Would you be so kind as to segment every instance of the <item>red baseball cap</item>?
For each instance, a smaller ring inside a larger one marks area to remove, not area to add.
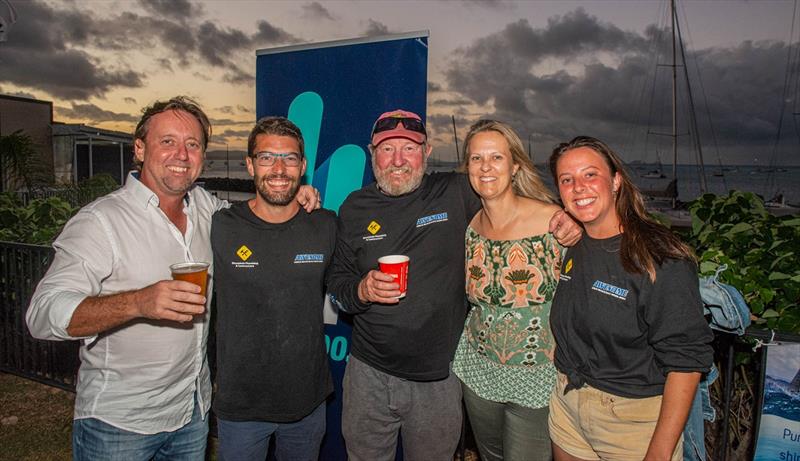
[[[387,139],[398,137],[408,139],[418,144],[424,143],[427,137],[427,132],[420,116],[412,112],[398,109],[381,114],[374,124],[372,130],[371,145],[376,146]]]

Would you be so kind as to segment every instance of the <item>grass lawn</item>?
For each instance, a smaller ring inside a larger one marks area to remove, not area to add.
[[[71,461],[71,439],[73,410],[75,394],[10,374],[0,373],[0,461]],[[216,461],[216,439],[210,437],[207,455],[207,460]],[[479,459],[474,449],[468,449],[464,461],[471,461]],[[461,459],[456,455],[455,460]]]
[[[0,460],[30,461],[37,460],[48,461],[71,460],[71,427],[75,394],[9,374],[0,373],[0,448]]]
[[[0,461],[68,461],[72,459],[71,440],[73,409],[75,394],[10,374],[0,373],[0,448]],[[210,438],[207,460],[216,461],[216,439]]]

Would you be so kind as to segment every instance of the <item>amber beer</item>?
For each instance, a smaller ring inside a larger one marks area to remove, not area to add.
[[[209,263],[203,262],[186,262],[182,263],[177,263],[170,266],[173,280],[180,280],[189,282],[197,285],[201,287],[201,295],[206,296],[206,290],[207,284]]]

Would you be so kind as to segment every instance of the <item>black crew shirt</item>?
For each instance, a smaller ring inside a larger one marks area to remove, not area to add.
[[[632,398],[662,395],[667,372],[708,372],[713,362],[712,333],[703,316],[696,266],[688,260],[666,260],[657,270],[655,283],[651,282],[648,274],[630,274],[623,269],[620,254],[621,235],[606,239],[593,239],[586,234],[575,247],[568,249],[551,310],[551,325],[556,341],[555,366],[569,378],[569,388],[581,387],[584,383],[612,394]]]
[[[466,175],[455,173],[435,173],[425,176],[417,189],[405,195],[394,197],[383,194],[374,183],[349,195],[339,210],[339,232],[335,256],[328,281],[329,291],[354,318],[351,353],[360,360],[381,371],[401,378],[418,381],[446,379],[466,314],[464,263],[464,236],[468,223],[480,207],[480,201],[470,186]],[[410,257],[407,296],[396,305],[364,304],[358,300],[357,288],[360,281],[371,269],[378,269],[377,258],[392,254],[403,254]]]
[[[263,221],[250,210],[246,201],[213,215],[211,235],[215,266],[217,357],[217,392],[213,404],[214,412],[224,420],[239,421],[294,422],[310,414],[333,390],[324,337],[323,309],[325,273],[333,254],[336,237],[335,215],[329,210],[317,210],[310,214],[301,210],[288,222],[276,224]]]

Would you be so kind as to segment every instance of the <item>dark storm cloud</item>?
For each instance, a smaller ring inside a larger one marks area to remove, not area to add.
[[[729,138],[735,135],[767,142],[774,140],[778,120],[780,113],[782,88],[786,64],[787,48],[783,42],[766,42],[756,43],[747,41],[734,48],[701,50],[696,57],[698,65],[703,71],[704,85],[714,119],[720,121],[716,128],[719,136]]]
[[[578,9],[568,14],[550,19],[546,27],[534,28],[525,20],[510,23],[500,31],[479,39],[455,52],[445,71],[448,88],[460,98],[448,97],[445,102],[466,98],[479,105],[490,104],[494,111],[490,116],[510,123],[524,139],[531,132],[540,145],[550,146],[580,134],[589,134],[630,149],[633,160],[639,153],[633,143],[644,142],[649,125],[652,131],[666,131],[671,122],[669,114],[670,74],[668,68],[656,66],[670,61],[666,31],[651,25],[642,33],[624,31]],[[787,52],[786,44],[779,42],[744,42],[736,47],[687,50],[687,60],[695,103],[702,114],[709,114],[720,147],[767,145],[775,133]],[[679,133],[688,131],[687,98],[683,95],[679,102]],[[700,134],[707,142],[712,139],[707,116],[699,115]],[[679,93],[686,95],[685,85],[679,84]],[[665,142],[663,137],[651,142]]]
[[[260,20],[257,24],[257,30],[253,35],[248,35],[238,29],[218,27],[210,21],[206,21],[201,25],[197,35],[199,54],[206,63],[226,70],[223,79],[227,82],[237,84],[252,84],[254,77],[250,72],[236,63],[240,61],[237,54],[244,51],[251,52],[256,49],[274,45],[298,42],[297,38],[264,20]]]
[[[254,76],[250,73],[242,69],[237,67],[229,70],[223,75],[223,80],[228,83],[237,84],[249,84],[253,82]]]
[[[226,119],[212,118],[210,121],[213,126],[234,126],[249,125],[255,123],[252,121],[241,121],[230,119]]]
[[[443,90],[443,86],[438,83],[432,81],[428,81],[427,84],[427,91],[430,92],[438,92]]]
[[[207,73],[201,72],[194,72],[193,71],[192,76],[200,80],[202,80],[208,82],[212,80],[212,79]]]
[[[198,4],[194,4],[186,0],[139,0],[139,3],[148,11],[157,15],[163,15],[167,17],[181,21],[185,20],[194,15],[198,15],[202,14],[202,6]]]
[[[255,48],[299,41],[296,37],[264,20],[256,22],[252,31],[224,27],[202,19],[202,7],[189,1],[143,0],[139,2],[145,8],[142,14],[125,11],[102,17],[96,15],[89,4],[77,2],[51,5],[42,1],[13,1],[18,17],[17,22],[7,35],[7,41],[0,44],[0,82],[42,90],[57,98],[80,100],[103,96],[114,88],[135,88],[143,86],[147,80],[146,72],[133,67],[126,52],[146,50],[162,72],[179,68],[209,66],[223,70],[225,82],[250,85],[254,81],[251,69],[241,66],[243,55],[251,55]],[[98,59],[92,54],[95,49],[112,50],[115,55]]]
[[[370,18],[368,21],[367,28],[362,34],[369,37],[373,36],[377,36],[389,34],[390,32],[386,25],[378,21],[374,20]]]
[[[215,108],[214,107],[214,111],[217,112],[228,115],[234,115],[238,113],[245,113],[247,114],[252,113],[252,110],[242,105],[232,106],[228,105]],[[227,122],[233,122],[231,119],[221,119],[214,123]],[[242,122],[234,122],[236,123],[244,123]]]
[[[470,100],[463,98],[459,99],[438,99],[431,103],[435,106],[459,106],[468,105],[472,103]]]
[[[264,20],[260,20],[257,24],[257,32],[251,39],[252,44],[256,46],[262,46],[297,42],[300,40],[279,27],[275,26]]]
[[[7,92],[0,88],[0,94],[11,96],[21,97],[31,99],[39,99],[33,94],[21,91],[15,91]]]
[[[492,98],[508,99],[509,103],[519,99],[520,92],[537,83],[530,71],[532,66],[539,63],[546,58],[553,57],[568,59],[603,51],[624,54],[646,49],[647,41],[641,36],[620,30],[615,25],[599,23],[596,18],[587,15],[582,8],[563,16],[550,19],[546,29],[533,29],[525,19],[507,25],[502,31],[477,40],[471,45],[456,52],[454,61],[446,73],[450,88],[463,93],[482,105]]]
[[[458,1],[468,7],[486,8],[495,10],[500,9],[514,9],[514,3],[510,1],[506,0],[458,0]]]
[[[93,104],[73,104],[71,108],[61,107],[55,107],[56,116],[66,117],[74,119],[81,119],[86,123],[95,124],[105,122],[128,122],[135,123],[140,118],[134,115],[123,113],[119,113],[103,109]]]
[[[133,70],[97,62],[82,50],[73,48],[72,44],[89,44],[91,22],[81,11],[55,11],[44,3],[32,2],[14,2],[17,13],[17,23],[9,31],[6,42],[0,44],[0,67],[4,68],[0,76],[0,81],[43,90],[57,97],[83,99],[93,96],[99,96],[116,87],[140,87],[143,83],[143,75]]]
[[[315,1],[302,5],[303,14],[301,15],[305,18],[310,19],[321,19],[333,21],[335,19],[328,9],[326,9],[323,5],[316,1]]]
[[[198,51],[205,61],[214,66],[222,67],[225,66],[231,52],[243,48],[250,43],[249,38],[241,31],[229,28],[221,29],[217,27],[214,23],[207,21],[200,26],[198,33],[199,42]]]
[[[143,86],[143,75],[131,70],[116,70],[99,68],[85,52],[70,50],[59,53],[49,53],[40,51],[25,53],[18,50],[0,48],[0,65],[5,69],[0,78],[6,82],[43,90],[57,97],[69,99],[86,99],[92,96],[100,96],[116,87],[136,88]]]
[[[234,130],[228,129],[218,135],[221,137],[226,138],[236,137],[239,138],[246,138],[250,135],[250,130]]]

